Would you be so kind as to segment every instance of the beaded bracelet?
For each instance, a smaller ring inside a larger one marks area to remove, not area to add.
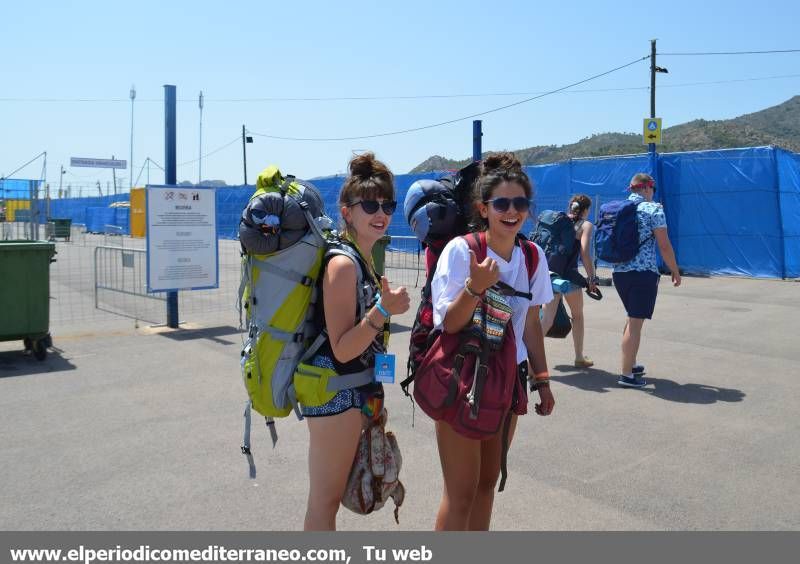
[[[530,391],[537,391],[541,388],[549,388],[550,379],[530,380]]]
[[[482,295],[481,294],[474,291],[470,286],[471,278],[468,277],[465,281],[464,288],[464,289],[467,293],[469,295],[474,298],[481,299]]]
[[[370,319],[368,315],[364,317],[367,323],[371,328],[377,332],[381,332],[384,328],[377,325]]]

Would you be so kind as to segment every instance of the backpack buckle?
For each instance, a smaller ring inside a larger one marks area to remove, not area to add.
[[[313,284],[314,280],[310,277],[306,275],[307,276],[303,276],[301,280],[301,284],[304,286],[309,287]]]
[[[304,342],[305,338],[305,337],[304,333],[295,333],[292,340],[296,343],[300,343]]]

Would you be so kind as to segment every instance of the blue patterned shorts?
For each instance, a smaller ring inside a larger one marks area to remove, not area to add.
[[[338,392],[331,400],[320,406],[311,407],[305,406],[301,406],[301,411],[304,417],[317,417],[337,415],[342,413],[352,408],[361,409],[363,404],[361,392],[356,388],[349,388]],[[312,359],[311,364],[316,366],[334,369],[332,361],[327,357],[318,355]]]

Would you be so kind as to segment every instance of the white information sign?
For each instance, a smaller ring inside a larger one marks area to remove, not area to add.
[[[214,188],[162,186],[147,186],[146,192],[147,202],[147,274],[148,292],[218,288],[218,243],[216,233],[216,203]]]
[[[111,159],[89,158],[71,157],[70,164],[71,167],[81,167],[102,168],[127,169],[127,160]]]

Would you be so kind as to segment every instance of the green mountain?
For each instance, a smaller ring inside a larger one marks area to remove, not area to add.
[[[782,104],[732,119],[711,121],[700,119],[663,129],[663,142],[659,147],[659,152],[673,152],[771,145],[776,145],[791,151],[800,152],[800,96],[795,96]],[[551,163],[577,157],[591,157],[642,153],[647,149],[642,143],[641,133],[597,133],[572,144],[529,147],[513,151],[524,165]],[[455,160],[437,156],[430,157],[409,172],[416,173],[438,170],[458,169],[469,163],[470,159]]]

